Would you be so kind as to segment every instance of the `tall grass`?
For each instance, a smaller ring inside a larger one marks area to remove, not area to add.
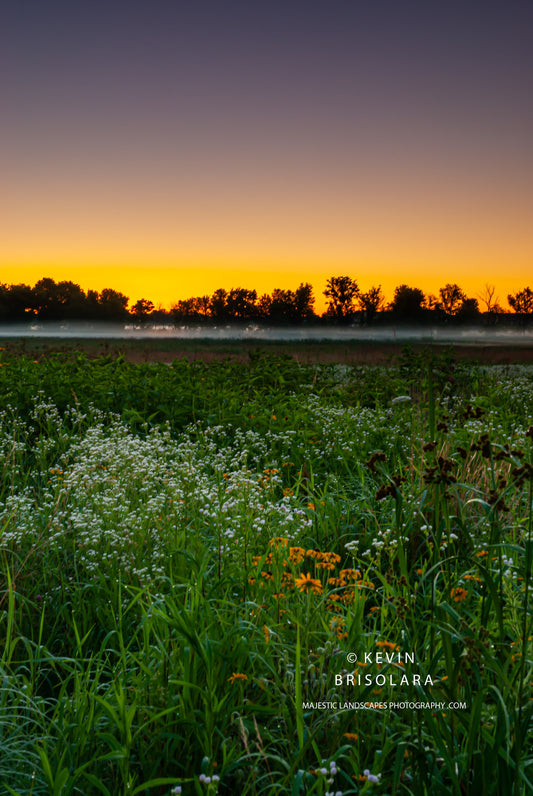
[[[37,362],[7,358],[0,369],[1,553],[0,596],[0,784],[10,794],[269,794],[528,794],[533,788],[531,609],[533,477],[533,372],[458,366],[448,354],[416,356],[407,351],[399,368],[300,367],[287,358],[257,356],[246,366],[229,362],[210,365],[134,366],[122,361],[54,358]]]

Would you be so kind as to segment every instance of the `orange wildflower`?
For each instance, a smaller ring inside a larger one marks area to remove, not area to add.
[[[398,645],[388,641],[378,641],[377,643],[376,641],[376,646],[382,648],[387,648],[393,650],[397,650],[399,649]]]
[[[270,547],[274,547],[277,550],[281,546],[287,547],[288,545],[288,538],[282,537],[277,537],[270,540],[269,545]]]
[[[235,673],[235,672],[228,678],[228,682],[232,683],[239,682],[244,682],[248,680],[248,676],[246,674],[242,673]]]
[[[461,587],[457,587],[450,591],[450,596],[455,602],[459,602],[464,600],[468,595],[468,591]]]
[[[312,592],[316,594],[320,594],[322,592],[323,588],[320,580],[311,578],[310,574],[307,573],[295,579],[295,584],[301,592]]]

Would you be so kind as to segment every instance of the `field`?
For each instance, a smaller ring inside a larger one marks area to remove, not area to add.
[[[399,350],[389,365],[304,362],[271,350],[209,361],[177,357],[171,364],[36,350],[2,351],[0,363],[0,519],[0,790],[11,795],[258,794],[301,796],[335,794],[529,794],[533,792],[532,560],[533,556],[533,366],[470,363],[445,350]]]

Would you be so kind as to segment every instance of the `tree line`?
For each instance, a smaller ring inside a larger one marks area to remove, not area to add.
[[[403,323],[500,323],[506,319],[528,324],[533,318],[533,290],[528,286],[507,296],[508,310],[500,305],[494,286],[487,284],[477,297],[468,297],[457,283],[448,283],[440,289],[438,295],[426,294],[419,288],[402,284],[396,287],[391,301],[387,303],[380,284],[363,292],[354,278],[347,276],[334,276],[328,279],[323,294],[326,300],[326,310],[319,315],[315,310],[315,300],[312,284],[302,282],[296,290],[276,288],[269,294],[258,295],[256,290],[242,288],[218,289],[213,293],[180,300],[167,310],[142,297],[130,307],[129,296],[110,288],[84,291],[77,283],[43,278],[32,287],[25,284],[0,284],[0,322],[43,321],[102,321],[126,323],[173,323],[177,325],[209,323],[262,322],[273,324],[326,323],[344,324]]]

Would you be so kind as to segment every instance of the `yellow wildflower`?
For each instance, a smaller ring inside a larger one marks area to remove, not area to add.
[[[242,673],[236,673],[234,672],[231,677],[228,678],[228,682],[232,683],[239,682],[244,682],[248,680],[248,676],[246,674]]]
[[[306,573],[305,575],[301,575],[300,577],[295,579],[295,584],[301,592],[312,592],[316,594],[320,594],[323,588],[320,580],[311,578],[310,574]]]

